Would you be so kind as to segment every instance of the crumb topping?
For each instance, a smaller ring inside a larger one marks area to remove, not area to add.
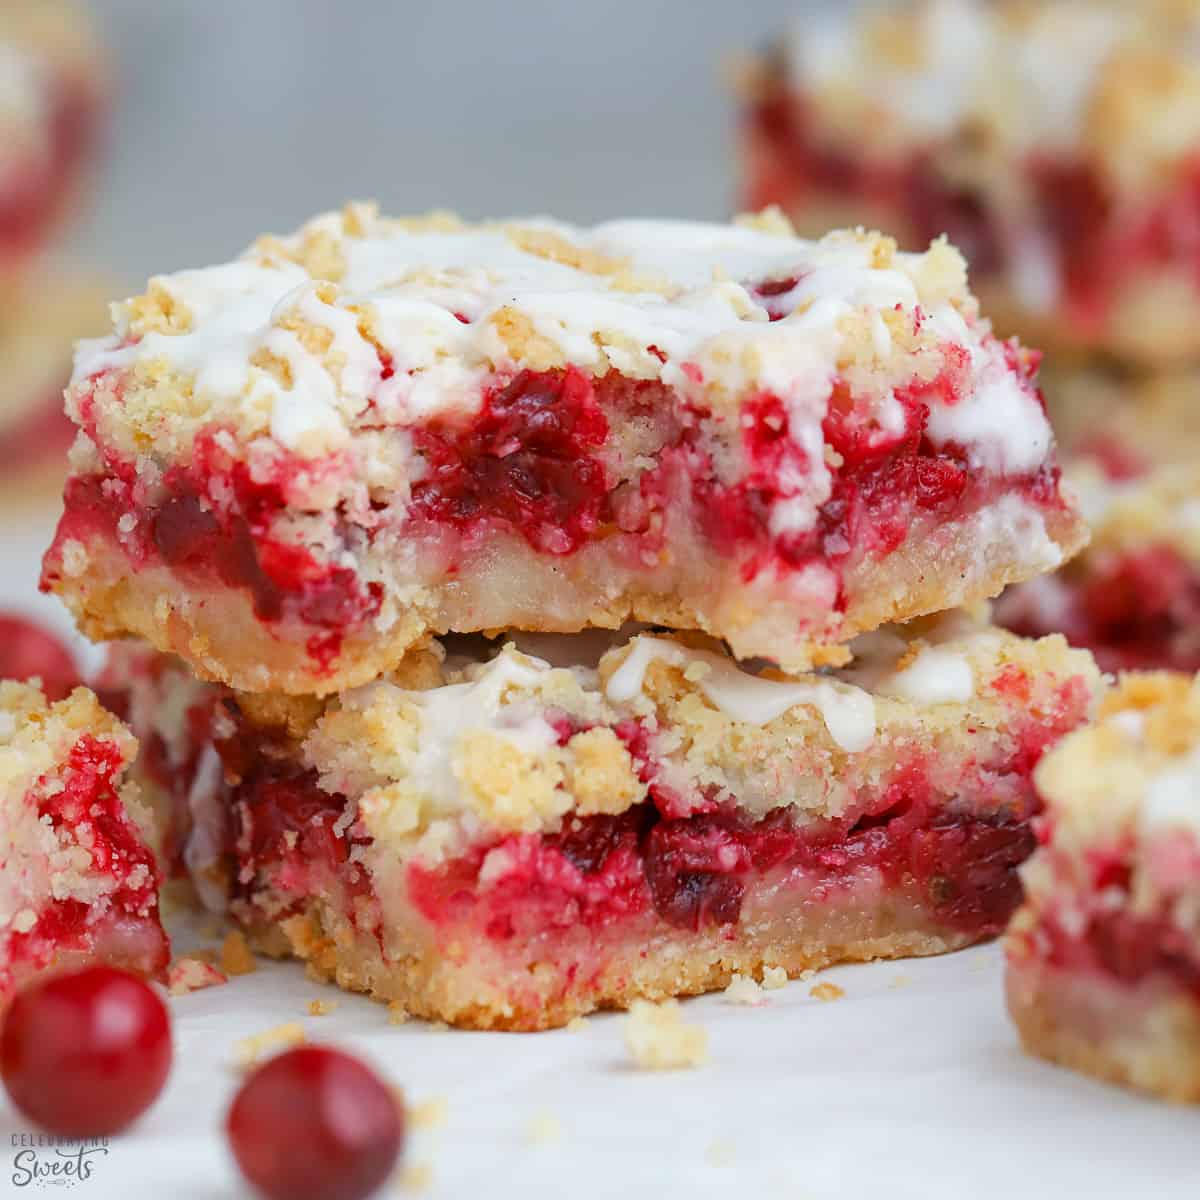
[[[635,998],[625,1021],[625,1042],[635,1065],[642,1070],[668,1070],[699,1067],[709,1059],[708,1032],[703,1026],[686,1024],[679,1002],[673,999],[657,1004]]]
[[[357,818],[374,843],[366,854],[415,855],[434,861],[456,851],[481,828],[507,833],[555,832],[569,813],[618,815],[647,797],[646,761],[634,755],[633,729],[644,728],[664,781],[678,779],[680,794],[736,795],[739,805],[760,815],[785,803],[816,816],[836,816],[850,801],[858,781],[886,771],[901,744],[927,749],[959,736],[965,722],[976,730],[1006,727],[1015,703],[1051,703],[1055,690],[1076,676],[1090,692],[1098,691],[1099,676],[1087,652],[1069,650],[1059,637],[1031,643],[987,625],[982,615],[961,613],[869,634],[855,642],[851,666],[792,678],[752,670],[713,650],[661,635],[615,636],[597,666],[556,667],[509,644],[485,662],[448,659],[433,687],[405,688],[384,679],[331,700],[300,748],[303,761],[317,771],[323,789],[353,798]],[[754,768],[783,746],[814,761],[786,787],[763,790],[773,775]],[[557,656],[548,637],[530,644],[564,662],[576,643],[567,635]],[[484,865],[483,876],[500,875],[508,864],[497,859]]]
[[[785,397],[795,437],[818,447],[831,384],[840,374],[876,406],[885,429],[900,419],[895,385],[937,375],[947,342],[963,348],[976,383],[957,404],[932,391],[928,436],[938,445],[953,442],[985,469],[1019,472],[1037,468],[1049,453],[1050,431],[1042,412],[978,317],[961,256],[943,240],[922,254],[899,253],[891,239],[872,233],[841,231],[814,243],[796,237],[776,213],[731,225],[662,221],[616,221],[586,229],[553,222],[465,224],[448,217],[415,221],[382,218],[368,205],[317,217],[292,236],[261,239],[234,263],[153,278],[144,294],[116,305],[114,334],[81,344],[67,407],[92,438],[127,455],[151,454],[162,464],[188,458],[198,431],[220,425],[239,436],[227,451],[268,463],[280,454],[328,461],[325,474],[360,476],[368,461],[399,489],[420,470],[378,432],[476,412],[486,378],[524,368],[540,371],[569,365],[598,377],[615,370],[632,380],[662,380],[687,403],[722,413],[750,391],[769,390]]]
[[[802,88],[831,131],[851,132],[879,156],[969,132],[977,158],[1033,152],[1075,158],[1092,155],[1105,162],[1115,180],[1134,188],[1193,152],[1200,133],[1195,97],[1200,96],[1200,74],[1190,45],[1200,25],[1194,8],[1160,0],[1134,5],[1086,0],[1031,4],[1026,0],[918,0],[895,8],[848,15],[840,10],[808,23],[788,37],[782,62],[795,87]]]

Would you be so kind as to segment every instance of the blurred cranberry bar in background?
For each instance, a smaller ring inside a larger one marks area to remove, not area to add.
[[[108,64],[80,5],[63,0],[6,0],[0,7],[0,302],[0,309],[11,304],[10,291],[44,249],[82,186],[108,108]]]
[[[779,204],[806,234],[857,222],[891,231],[913,249],[946,232],[967,256],[974,286],[1001,333],[1016,333],[1047,350],[1105,354],[1150,366],[1192,358],[1200,351],[1200,92],[1200,8],[1170,0],[902,0],[894,6],[836,4],[809,15],[743,71],[743,204]]]

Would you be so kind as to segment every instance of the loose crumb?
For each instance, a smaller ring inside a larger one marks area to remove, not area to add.
[[[529,1124],[527,1132],[528,1139],[531,1144],[540,1145],[550,1144],[561,1140],[563,1133],[562,1123],[555,1115],[547,1113],[541,1113],[534,1116]]]
[[[565,1028],[569,1031],[576,1032],[584,1030],[587,1026],[587,1021],[581,1016],[575,1016],[569,1020]]]
[[[403,1004],[398,1001],[393,1001],[388,1004],[388,1023],[392,1025],[401,1025],[406,1023],[409,1019],[409,1015]]]
[[[729,1004],[748,1006],[761,1006],[767,1002],[761,987],[754,979],[735,973],[723,994],[724,1001]]]
[[[428,1190],[432,1183],[433,1175],[432,1166],[428,1163],[414,1163],[403,1166],[398,1181],[400,1188],[406,1191],[415,1192],[422,1192]]]
[[[842,998],[845,994],[844,989],[837,985],[829,982],[823,982],[812,987],[809,992],[810,996],[821,1001],[832,1001]]]
[[[315,998],[309,1002],[307,1010],[310,1015],[315,1016],[327,1015],[332,1012],[337,1008],[337,1001]]]
[[[766,990],[777,990],[782,988],[790,981],[786,969],[778,966],[767,966],[763,969],[761,986]]]
[[[408,1108],[406,1113],[408,1120],[414,1128],[425,1129],[435,1129],[446,1125],[448,1114],[448,1099],[444,1096],[438,1096]]]
[[[234,1047],[235,1066],[242,1070],[252,1066],[262,1058],[280,1050],[291,1048],[304,1043],[305,1033],[302,1025],[298,1022],[287,1022],[235,1042]]]
[[[720,1138],[712,1141],[708,1146],[705,1153],[706,1162],[710,1165],[716,1167],[728,1167],[734,1165],[735,1159],[735,1146],[733,1142],[727,1139]]]
[[[257,963],[243,934],[239,931],[233,930],[227,934],[223,942],[220,953],[221,968],[228,976],[238,976],[254,972],[257,968]]]
[[[625,1023],[625,1041],[635,1063],[640,1069],[657,1070],[697,1067],[708,1060],[708,1031],[702,1026],[689,1025],[683,1022],[678,1001],[673,999],[658,1005],[641,999],[634,1000]]]
[[[900,989],[909,986],[912,982],[912,977],[902,974],[898,974],[892,978],[888,986],[893,989]]]
[[[181,957],[171,964],[168,970],[168,992],[174,996],[182,995],[198,990],[227,983],[227,977],[213,965],[193,955]]]

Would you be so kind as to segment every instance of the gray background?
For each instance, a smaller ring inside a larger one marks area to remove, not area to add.
[[[807,7],[803,0],[532,0],[414,3],[355,0],[94,0],[89,7],[116,61],[117,105],[97,194],[70,243],[70,253],[137,284],[149,273],[228,259],[258,232],[289,230],[313,213],[351,198],[377,198],[391,213],[449,206],[469,216],[545,213],[576,220],[639,215],[724,216],[735,202],[731,102],[722,70],[732,52],[757,45]]]

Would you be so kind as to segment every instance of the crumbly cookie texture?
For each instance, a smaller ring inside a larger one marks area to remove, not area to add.
[[[43,585],[63,596],[93,637],[133,633],[187,659],[200,674],[249,691],[331,694],[382,675],[426,635],[510,627],[565,632],[635,619],[703,630],[726,639],[739,656],[766,655],[793,670],[845,659],[844,641],[880,624],[977,601],[1064,560],[1087,536],[1058,486],[1052,435],[1035,382],[1036,355],[995,339],[967,287],[963,258],[942,239],[921,254],[900,254],[889,237],[854,231],[805,242],[770,212],[729,225],[623,220],[584,229],[547,221],[469,225],[447,215],[396,221],[358,204],[315,219],[289,238],[264,237],[232,264],[153,278],[145,293],[116,306],[113,335],[81,345],[66,407],[79,428],[60,531],[47,557]]]
[[[706,638],[646,633],[519,638],[496,646],[477,636],[429,646],[402,682],[384,680],[321,702],[260,699],[209,687],[208,733],[203,704],[130,703],[142,740],[154,747],[158,712],[184,712],[196,744],[184,757],[197,765],[175,793],[175,855],[209,905],[228,909],[258,952],[304,958],[313,974],[395,1005],[406,1013],[473,1027],[527,1029],[554,1027],[596,1009],[723,988],[737,975],[772,981],[839,961],[940,952],[999,932],[1020,897],[1014,868],[1033,849],[1031,768],[1045,748],[1087,718],[1102,684],[1091,657],[1054,638],[1035,644],[994,629],[978,615],[957,615],[859,639],[851,667],[798,677],[744,669]],[[134,658],[127,663],[131,694],[160,694],[169,672],[150,677]]]
[[[1007,937],[1009,1007],[1026,1046],[1032,1052],[1103,1078],[1182,1101],[1200,1102],[1200,740],[1200,682],[1187,676],[1163,673],[1127,675],[1102,704],[1097,723],[1066,738],[1037,768],[1036,781],[1047,806],[1041,847],[1022,870],[1026,896]]]
[[[148,975],[160,975],[167,961],[167,944],[156,911],[159,873],[145,840],[149,818],[139,801],[136,785],[124,778],[138,745],[127,727],[102,708],[92,692],[80,687],[65,699],[51,705],[37,685],[0,681],[0,940],[0,1004],[22,982],[44,970],[96,960],[110,961]]]
[[[1198,343],[1195,315],[1200,298],[1186,247],[1196,220],[1193,190],[1200,121],[1200,61],[1193,51],[1200,15],[1190,0],[1131,4],[1108,0],[905,0],[893,6],[837,7],[801,23],[744,72],[746,189],[750,203],[780,203],[804,230],[858,220],[891,228],[904,244],[919,244],[931,228],[949,232],[969,250],[978,291],[1000,330],[1017,332],[1056,353],[1108,354],[1149,365],[1195,360]]]

